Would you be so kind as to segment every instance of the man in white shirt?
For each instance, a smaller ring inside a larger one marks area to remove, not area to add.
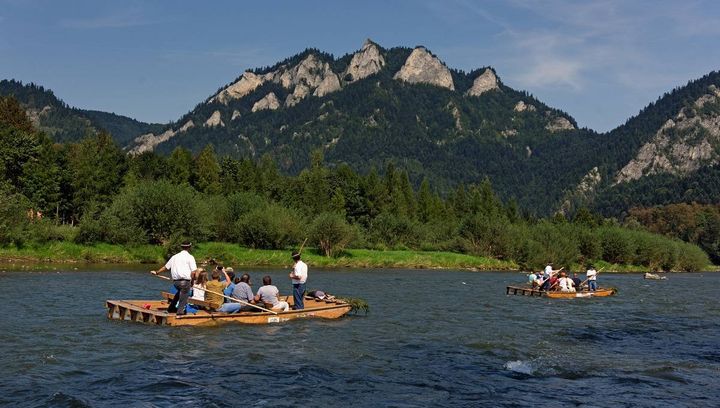
[[[293,294],[294,304],[293,309],[298,310],[304,309],[304,297],[306,286],[305,284],[308,276],[308,269],[306,264],[301,259],[300,253],[294,251],[292,254],[292,258],[294,262],[293,268],[289,275],[292,281],[293,287]]]
[[[597,288],[597,272],[591,264],[586,272],[586,277],[588,282],[588,286],[590,291],[595,291]]]
[[[186,314],[185,307],[186,307],[193,274],[197,269],[195,258],[189,253],[192,244],[186,241],[181,244],[182,250],[170,258],[166,264],[156,271],[151,271],[152,274],[159,274],[165,271],[170,270],[174,286],[177,290],[173,299],[168,306],[168,313],[176,312],[177,316]]]
[[[550,261],[546,267],[545,267],[544,271],[544,275],[545,279],[548,279],[554,274],[561,271],[563,268],[556,270],[554,270],[552,266],[554,264],[551,262]]]

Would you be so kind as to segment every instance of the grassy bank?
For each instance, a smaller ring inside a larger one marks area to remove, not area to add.
[[[432,268],[494,270],[514,270],[518,268],[516,263],[488,258],[447,252],[411,251],[379,251],[359,249],[350,249],[337,258],[328,258],[321,255],[311,248],[305,248],[303,258],[312,265],[318,267],[400,268]],[[159,246],[145,245],[128,247],[108,244],[80,245],[69,242],[56,242],[47,244],[27,245],[21,248],[12,247],[0,248],[0,262],[92,263],[140,263],[159,264],[164,262],[164,249]],[[291,250],[268,250],[250,249],[227,243],[199,243],[193,249],[193,253],[197,260],[214,259],[233,266],[287,266],[291,263],[290,254]]]
[[[318,253],[314,248],[304,248],[303,259],[314,267],[341,268],[429,268],[491,270],[519,270],[518,265],[513,262],[464,254],[445,252],[403,250],[393,251],[385,251],[361,249],[349,249],[339,257],[328,258]],[[21,248],[12,247],[0,248],[0,263],[20,262],[65,263],[133,263],[160,264],[165,261],[164,248],[152,245],[126,246],[106,244],[88,245],[80,245],[69,242],[56,242],[44,244],[29,244]],[[291,263],[290,256],[291,250],[266,250],[245,248],[234,244],[210,242],[197,244],[193,249],[193,253],[198,261],[212,259],[234,267],[263,266],[288,267]],[[646,267],[634,265],[615,265],[601,261],[594,263],[597,269],[603,268],[608,272],[649,272]],[[705,270],[718,271],[718,266],[708,266]],[[578,271],[581,265],[573,265],[571,270]]]

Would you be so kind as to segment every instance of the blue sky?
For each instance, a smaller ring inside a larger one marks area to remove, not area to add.
[[[602,131],[614,128],[665,92],[720,67],[720,1],[640,1],[602,0],[598,1],[538,0],[477,1],[461,0],[429,1],[287,1],[265,2],[220,1],[206,2],[170,1],[46,1],[0,0],[0,76],[44,85],[72,106],[115,112],[145,121],[162,122],[173,121],[247,69],[272,64],[312,46],[338,56],[357,50],[368,37],[385,47],[425,45],[450,67],[468,70],[490,64],[509,87],[528,91],[551,106],[567,111],[583,126]]]

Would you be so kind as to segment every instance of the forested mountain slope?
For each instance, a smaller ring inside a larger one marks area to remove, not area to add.
[[[71,142],[80,140],[87,135],[91,135],[103,130],[108,131],[120,145],[125,145],[134,139],[137,135],[151,131],[158,131],[162,125],[144,123],[124,116],[99,111],[78,109],[69,106],[54,95],[52,91],[31,83],[27,84],[12,80],[1,80],[0,85],[0,96],[14,96],[23,106],[36,127],[45,132],[54,140],[58,142]]]
[[[180,145],[197,153],[208,143],[213,145],[218,155],[258,158],[265,154],[272,155],[283,171],[294,174],[308,165],[311,151],[321,149],[328,165],[347,163],[357,171],[366,172],[373,167],[383,170],[389,162],[406,169],[415,185],[427,177],[439,190],[448,191],[460,183],[476,183],[489,176],[502,198],[514,198],[532,213],[548,213],[591,167],[591,159],[596,152],[587,146],[599,146],[602,137],[591,131],[577,129],[574,120],[566,114],[547,106],[530,95],[505,86],[489,66],[468,73],[447,68],[439,59],[423,47],[385,49],[368,40],[360,50],[337,59],[312,48],[273,66],[247,72],[161,132],[141,136],[128,148],[135,153],[152,150],[167,154]]]

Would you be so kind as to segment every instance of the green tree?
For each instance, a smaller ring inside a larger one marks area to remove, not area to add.
[[[329,213],[325,212],[315,217],[310,227],[312,242],[316,244],[325,255],[327,257],[332,257],[343,251],[347,246],[355,238],[355,229],[347,223],[343,215],[336,213]]]
[[[167,161],[167,174],[170,181],[176,184],[189,184],[191,179],[193,166],[193,159],[190,151],[181,147],[175,147]]]
[[[61,204],[62,194],[61,188],[63,179],[62,170],[59,160],[59,153],[57,149],[46,136],[40,134],[40,143],[37,155],[26,162],[23,166],[22,176],[20,180],[21,190],[25,196],[29,198],[34,208],[39,210],[47,215],[59,213],[59,208]]]
[[[68,157],[68,164],[71,175],[71,183],[73,191],[72,203],[76,220],[91,206],[95,203],[102,208],[107,207],[111,201],[113,196],[121,188],[123,176],[126,170],[126,157],[122,150],[116,145],[109,134],[102,132],[96,136],[88,137],[78,143],[70,146]]]
[[[221,192],[220,175],[221,169],[216,156],[212,145],[207,145],[199,154],[195,161],[193,169],[193,185],[198,191],[209,194],[218,194]]]

